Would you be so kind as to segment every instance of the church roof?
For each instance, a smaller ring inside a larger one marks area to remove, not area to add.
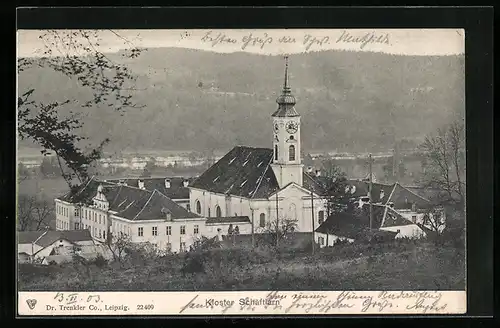
[[[294,106],[290,105],[279,105],[277,110],[271,115],[274,117],[295,117],[300,116],[297,111],[296,111]],[[281,95],[278,99],[277,101],[282,101],[284,102],[293,101],[288,98],[293,97],[292,95]]]
[[[234,195],[246,198],[266,198],[273,192],[279,189],[278,182],[270,165],[272,161],[273,155],[272,149],[241,146],[236,146],[217,162],[196,179],[191,186],[197,188],[217,193]]]
[[[271,115],[274,117],[293,117],[300,116],[295,109],[294,106],[296,103],[296,98],[292,95],[288,80],[288,56],[285,56],[285,75],[283,88],[281,93],[276,100],[278,104],[278,109]]]

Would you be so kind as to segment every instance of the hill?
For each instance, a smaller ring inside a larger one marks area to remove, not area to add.
[[[283,82],[283,61],[281,57],[242,53],[222,54],[198,50],[174,48],[154,48],[147,51],[135,59],[125,59],[118,53],[110,56],[114,61],[126,63],[138,77],[133,93],[135,102],[145,108],[128,110],[123,117],[111,109],[98,107],[81,109],[77,105],[67,106],[66,110],[81,112],[85,123],[82,133],[95,143],[107,137],[112,140],[106,151],[151,149],[164,150],[180,150],[227,149],[237,144],[269,147],[271,140],[270,115],[276,108],[275,100]],[[296,107],[302,116],[302,138],[304,151],[335,149],[342,151],[385,151],[393,147],[395,139],[404,139],[416,145],[428,134],[455,118],[464,116],[464,56],[405,56],[364,52],[336,51],[323,51],[305,54],[292,55],[290,59],[291,87],[298,101]],[[89,90],[79,86],[77,82],[48,68],[41,68],[36,66],[19,74],[19,91],[35,88],[35,97],[41,101],[73,99],[82,103],[89,98]],[[20,147],[29,146],[27,142],[21,142]]]

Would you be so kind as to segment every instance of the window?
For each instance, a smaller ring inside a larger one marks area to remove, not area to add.
[[[196,200],[196,210],[198,214],[201,214],[201,204],[199,200]]]
[[[143,227],[138,227],[138,236],[142,237],[143,235]]]
[[[74,212],[74,216],[77,217],[79,216],[79,209],[77,208],[75,208]]]
[[[99,238],[102,238],[102,231],[103,230],[99,229]]]
[[[185,242],[181,242],[180,245],[180,250],[181,252],[186,250],[186,246]]]
[[[290,145],[289,148],[289,161],[295,161],[295,147],[294,145]]]
[[[166,235],[171,235],[172,231],[171,230],[171,226],[166,226]]]
[[[194,225],[194,234],[198,234],[199,232],[199,225]]]
[[[153,236],[157,236],[158,234],[158,230],[157,229],[159,228],[155,227],[152,227],[152,234]]]
[[[294,140],[294,136],[293,135],[289,137],[290,140]]]
[[[324,221],[324,211],[319,211],[318,216],[318,223],[321,225]]]
[[[414,215],[412,217],[412,222],[415,223],[416,223],[417,217],[418,216]]]
[[[216,205],[215,212],[216,210],[216,217],[221,217],[221,215],[222,217],[221,210],[220,206]]]
[[[277,162],[278,158],[278,145],[275,145],[274,154],[274,158]]]
[[[103,239],[107,238],[106,237],[106,234],[104,230],[103,232]]]
[[[325,244],[325,240],[324,237],[320,237],[319,236],[318,241],[320,245],[324,245]]]
[[[261,228],[265,227],[265,215],[266,214],[262,213],[260,215],[260,227],[263,227]]]
[[[75,224],[75,230],[78,230],[79,228],[79,224],[77,221]]]
[[[183,235],[186,233],[186,226],[182,225],[181,227],[180,225],[180,234]]]
[[[208,210],[208,217],[211,217],[211,211],[209,207]]]
[[[101,224],[101,214],[99,214],[99,224]]]

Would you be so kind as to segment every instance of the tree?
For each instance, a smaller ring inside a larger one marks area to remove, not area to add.
[[[458,205],[459,209],[464,209],[465,203],[465,133],[463,121],[456,121],[445,128],[439,129],[436,136],[430,135],[426,137],[424,142],[420,147],[425,158],[425,171],[421,179],[420,184],[424,187],[441,189],[444,193],[441,200],[442,204],[451,204]]]
[[[277,246],[281,240],[285,239],[289,236],[294,233],[297,228],[298,224],[298,220],[282,217],[278,220],[274,219],[266,222],[265,226],[260,228],[260,232],[265,236],[265,240],[272,246]]]
[[[35,196],[30,196],[22,194],[18,196],[18,204],[17,225],[18,231],[40,230],[44,230],[49,224],[50,219],[50,215],[52,212],[52,207],[48,201],[44,199],[40,199]]]
[[[109,231],[107,239],[107,243],[108,247],[112,254],[115,261],[122,263],[127,253],[132,247],[131,239],[129,235],[121,233],[116,235]]]
[[[441,242],[441,237],[446,227],[446,218],[443,214],[442,209],[438,207],[434,207],[429,209],[425,211],[422,224],[424,228],[428,229],[428,233],[433,240],[437,243]]]
[[[346,191],[347,183],[347,177],[336,164],[333,159],[327,159],[322,162],[322,177],[316,180],[320,185],[323,192],[322,196],[325,200],[327,204],[327,217],[337,212],[344,210],[350,199],[350,194]]]
[[[38,66],[48,68],[78,81],[81,87],[91,89],[92,95],[87,101],[80,103],[75,99],[67,99],[45,103],[35,100],[35,89],[21,91],[18,100],[18,134],[21,139],[30,139],[43,148],[42,154],[46,155],[50,152],[55,154],[61,174],[70,188],[75,188],[88,178],[87,167],[100,158],[104,145],[108,143],[110,139],[105,139],[95,147],[89,147],[88,151],[82,150],[81,146],[86,137],[79,135],[78,130],[84,125],[80,117],[71,111],[66,115],[62,115],[67,105],[86,108],[103,106],[111,108],[122,113],[125,109],[140,107],[132,101],[135,78],[126,66],[115,62],[99,49],[104,31],[96,30],[46,30],[39,37],[45,45],[41,58],[18,58],[18,71],[20,75],[29,68]],[[107,33],[123,41],[125,48],[122,53],[122,57],[135,58],[144,50],[133,46],[133,44],[115,31],[109,30]]]

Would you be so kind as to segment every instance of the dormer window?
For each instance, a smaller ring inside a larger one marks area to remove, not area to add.
[[[189,181],[188,180],[184,180],[183,183],[183,185],[184,187],[188,187],[189,183]]]
[[[165,179],[165,188],[167,188],[167,189],[171,187],[171,180],[169,179]]]

